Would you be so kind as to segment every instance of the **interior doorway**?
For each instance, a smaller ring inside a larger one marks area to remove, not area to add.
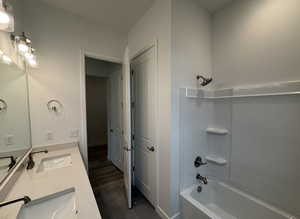
[[[124,136],[126,136],[126,121],[130,121],[130,116],[124,118],[125,109],[130,109],[130,101],[124,101],[125,93],[130,95],[130,86],[124,86],[124,82],[130,80],[130,76],[123,79],[122,72],[122,65],[92,58],[85,57],[85,86],[86,124],[88,152],[88,162],[89,178],[97,203],[103,219],[122,218],[134,218],[138,219],[147,218],[159,219],[160,218],[151,205],[138,190],[133,190],[133,198],[135,205],[133,209],[128,209],[128,198],[126,195],[126,181],[124,179],[131,165],[128,164],[125,153],[131,153],[131,151],[124,150]],[[131,134],[129,138],[131,141]]]
[[[109,161],[122,172],[122,163],[123,157],[122,153],[121,140],[122,127],[121,118],[122,109],[121,105],[122,91],[122,85],[121,81],[122,73],[122,65],[120,64],[88,57],[85,57],[85,72],[86,116],[86,125],[87,139],[88,159],[89,169],[93,166],[93,162],[91,160],[96,153],[100,159]]]

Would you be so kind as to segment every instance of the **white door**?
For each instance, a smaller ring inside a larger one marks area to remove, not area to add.
[[[110,139],[111,139],[109,147],[110,147],[110,158],[114,165],[118,167],[121,171],[123,168],[123,164],[122,162],[123,158],[122,153],[123,155],[123,150],[121,142],[122,142],[122,113],[121,107],[122,99],[122,83],[121,79],[122,75],[121,66],[120,69],[117,69],[111,74],[110,79],[110,88],[111,90],[110,101],[109,101],[111,105],[110,110],[110,125],[111,123],[110,130]]]
[[[155,142],[155,126],[156,94],[155,53],[155,47],[152,47],[131,61],[131,68],[134,80],[134,149],[135,183],[137,187],[150,202],[154,207],[156,204],[156,150],[157,150]]]
[[[122,142],[124,154],[124,166],[123,170],[124,174],[124,180],[126,193],[128,200],[128,207],[132,209],[132,199],[131,195],[132,183],[132,166],[131,162],[132,154],[131,148],[132,150],[132,145],[131,138],[132,140],[131,127],[131,94],[130,89],[131,91],[130,84],[130,64],[129,53],[128,48],[126,48],[124,57],[123,70],[123,76],[122,80],[123,82],[123,99],[122,103],[123,119]]]

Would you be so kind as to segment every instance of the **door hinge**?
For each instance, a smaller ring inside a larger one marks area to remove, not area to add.
[[[132,139],[134,142],[135,139],[135,135],[132,135]]]
[[[135,108],[135,102],[131,102],[131,108]]]
[[[133,173],[135,170],[135,166],[133,166],[132,169]]]
[[[132,77],[134,75],[134,71],[132,69],[131,73]]]

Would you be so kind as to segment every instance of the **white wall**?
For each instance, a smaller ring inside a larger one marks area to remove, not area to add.
[[[196,76],[199,74],[209,76],[212,74],[211,54],[211,15],[206,11],[202,9],[198,0],[173,0],[172,3],[172,169],[172,179],[173,185],[172,192],[173,196],[172,199],[174,207],[178,205],[179,175],[180,163],[178,162],[179,158],[179,154],[184,152],[179,150],[179,115],[180,111],[179,96],[179,87],[196,87],[197,83]]]
[[[171,174],[171,0],[156,0],[153,5],[131,30],[128,35],[128,44],[131,57],[157,39],[158,43],[158,94],[159,98],[158,103],[158,122],[157,126],[158,140],[158,151],[159,149],[158,166],[159,187],[158,196],[158,207],[164,211],[167,215],[172,216],[175,214],[171,206],[172,189]]]
[[[126,36],[118,34],[103,28],[97,24],[90,23],[63,10],[51,7],[39,1],[28,0],[25,5],[25,28],[32,38],[33,44],[37,51],[39,66],[38,68],[30,70],[30,92],[32,127],[33,146],[62,143],[77,140],[79,138],[70,138],[70,132],[74,130],[80,130],[81,124],[80,80],[81,62],[81,49],[97,55],[102,55],[116,58],[122,60],[123,50],[126,43]],[[59,116],[55,116],[47,111],[46,103],[52,98],[60,100],[63,105],[63,113]],[[46,135],[47,132],[53,132],[53,140],[47,140]],[[86,148],[81,148],[82,152],[85,152]]]
[[[211,19],[210,14],[203,10],[200,5],[196,0],[182,1],[184,0],[173,0],[172,2],[160,1],[158,0],[139,22],[132,28],[129,34],[129,45],[131,56],[148,45],[157,37],[158,43],[158,58],[159,90],[159,120],[162,124],[158,124],[159,141],[159,207],[171,217],[178,213],[179,209],[179,202],[178,198],[179,192],[179,133],[179,87],[188,86],[196,86],[196,75],[200,73],[205,75],[210,76],[212,71],[211,60]]]
[[[299,28],[300,12],[300,1],[296,0],[288,0],[284,1],[280,0],[254,0],[250,1],[235,1],[234,4],[230,4],[224,9],[213,15],[213,78],[218,82],[217,87],[228,87],[251,84],[282,81],[296,80],[300,80],[300,64],[299,60],[300,54],[300,32]]]

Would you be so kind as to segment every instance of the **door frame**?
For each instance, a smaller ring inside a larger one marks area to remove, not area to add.
[[[155,83],[154,87],[155,91],[154,97],[155,99],[155,131],[155,139],[154,139],[156,147],[155,162],[156,177],[155,184],[155,190],[156,195],[155,202],[155,206],[154,206],[156,210],[157,211],[159,207],[159,156],[160,152],[159,139],[159,129],[158,125],[159,105],[159,95],[158,88],[159,90],[158,59],[158,42],[157,38],[153,38],[155,39],[146,44],[143,48],[139,50],[130,57],[130,74],[131,72],[131,64],[133,60],[147,51],[152,48],[154,48],[154,65],[155,73],[154,71]],[[135,154],[134,151],[134,140],[133,143],[133,155]],[[134,134],[136,130],[132,129],[132,134]],[[132,121],[134,124],[134,116],[132,116]],[[133,182],[135,177],[135,176],[133,171]],[[135,161],[134,155],[133,158],[133,165]]]
[[[82,155],[86,170],[88,170],[88,155],[87,134],[87,120],[86,101],[86,77],[85,58],[87,57],[110,62],[123,65],[123,60],[119,58],[115,57],[107,56],[102,54],[98,54],[91,52],[88,51],[84,49],[81,49],[80,52],[80,102],[81,110],[80,114],[81,114],[80,135],[79,146],[80,144],[80,151]]]

